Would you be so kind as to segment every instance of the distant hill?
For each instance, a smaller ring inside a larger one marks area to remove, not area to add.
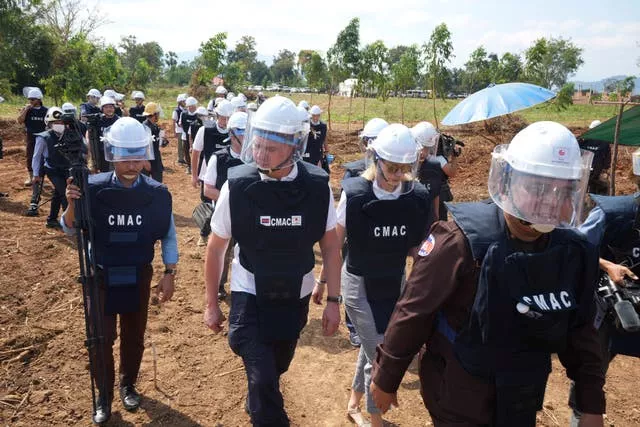
[[[619,75],[617,76],[612,76],[608,78],[602,79],[598,81],[587,82],[583,81],[573,81],[570,83],[574,83],[576,90],[580,89],[585,90],[591,89],[597,92],[603,92],[605,82],[611,79],[623,79],[627,77],[623,75]],[[635,86],[633,94],[640,94],[640,78],[635,78]]]

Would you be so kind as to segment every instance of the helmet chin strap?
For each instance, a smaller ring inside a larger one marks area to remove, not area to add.
[[[275,167],[273,168],[265,169],[258,167],[258,171],[264,174],[268,175],[272,173],[273,172],[281,170],[287,167],[289,167],[285,164],[291,160],[292,159],[287,159]],[[295,163],[293,161],[292,165]]]
[[[383,170],[380,166],[379,160],[380,160],[377,156],[376,158],[376,167],[377,169],[380,173],[385,183],[389,184],[389,180],[387,179],[385,174]]]

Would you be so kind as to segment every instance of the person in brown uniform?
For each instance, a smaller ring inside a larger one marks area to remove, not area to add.
[[[420,248],[410,277],[389,323],[383,342],[377,349],[371,389],[376,406],[384,412],[397,402],[397,390],[414,355],[421,350],[420,365],[421,394],[435,426],[536,426],[536,410],[541,410],[548,376],[551,370],[551,354],[556,352],[569,378],[575,381],[577,406],[584,413],[579,426],[602,426],[605,406],[602,358],[597,333],[593,326],[595,303],[593,298],[597,276],[598,260],[596,248],[572,227],[580,215],[592,156],[587,153],[581,154],[577,141],[568,129],[554,122],[537,122],[522,130],[509,145],[498,146],[493,152],[488,190],[494,203],[463,203],[450,206],[454,221],[436,223]]]

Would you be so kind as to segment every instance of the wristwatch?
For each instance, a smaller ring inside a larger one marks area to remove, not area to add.
[[[326,301],[335,303],[340,304],[343,302],[343,298],[342,295],[337,295],[339,296],[327,296]]]
[[[175,276],[177,272],[177,269],[173,268],[174,269],[169,268],[166,268],[164,272],[164,276],[165,275],[169,274]]]

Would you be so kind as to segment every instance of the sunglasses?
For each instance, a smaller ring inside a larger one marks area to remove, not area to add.
[[[380,161],[384,164],[385,168],[389,173],[394,174],[398,172],[400,172],[404,174],[409,173],[411,172],[413,168],[413,164],[404,164],[391,162],[384,160],[380,159]]]

